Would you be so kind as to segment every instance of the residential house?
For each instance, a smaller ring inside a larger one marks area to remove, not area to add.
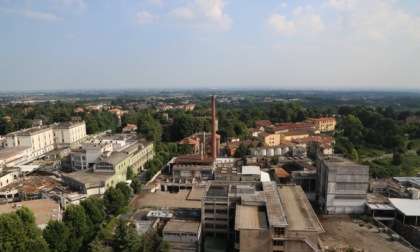
[[[279,134],[271,134],[266,132],[262,132],[258,134],[258,136],[259,140],[263,142],[266,145],[271,147],[272,146],[276,146],[280,145],[281,139],[281,135]]]
[[[325,117],[321,118],[309,118],[305,121],[307,122],[311,122],[315,124],[315,129],[318,131],[323,132],[334,131],[335,129],[336,123],[336,119],[332,117]]]

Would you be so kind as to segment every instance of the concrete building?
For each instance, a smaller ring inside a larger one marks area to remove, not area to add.
[[[146,162],[154,158],[153,142],[146,145],[137,142],[126,146],[117,152],[104,152],[104,154],[97,157],[92,166],[76,172],[62,175],[63,182],[67,185],[86,194],[92,195],[93,194],[103,194],[106,189],[113,186],[119,182],[126,181],[126,176],[128,167],[132,168],[134,174],[138,174],[143,169]],[[113,148],[112,143],[103,144],[110,147],[108,148]],[[105,147],[103,146],[97,148],[101,148]]]
[[[37,158],[54,149],[54,144],[53,127],[34,127],[36,128],[25,129],[7,134],[6,137],[6,144],[7,148],[14,147],[19,147],[21,146],[26,147],[30,147],[31,151],[29,159],[33,159]]]
[[[214,244],[218,240],[221,244],[227,239],[235,244],[229,246],[229,251],[322,251],[323,246],[317,236],[324,231],[309,203],[303,191],[299,186],[279,187],[273,182],[236,182],[224,183],[213,181],[206,189],[205,194],[202,198],[202,215],[203,235],[205,239],[205,252],[208,239]],[[226,251],[227,247],[219,251]]]
[[[32,156],[32,149],[29,147],[24,146],[20,146],[18,147],[13,147],[2,149],[0,151],[0,171],[2,171],[2,167],[11,167],[23,164],[28,162],[34,159]]]
[[[171,251],[188,251],[201,252],[201,222],[182,221],[172,220],[167,223],[163,229],[162,233],[162,237],[163,241],[170,243]]]
[[[318,178],[317,183],[317,190],[319,197],[319,202],[323,210],[327,214],[350,213],[363,213],[365,209],[367,191],[368,187],[369,171],[369,167],[364,165],[358,165],[351,161],[340,156],[318,156],[316,162]]]
[[[84,121],[80,122],[74,122],[58,123],[54,125],[53,124],[53,128],[54,138],[58,148],[70,147],[73,148],[77,147],[80,143],[86,139],[86,125]]]
[[[113,144],[109,142],[99,143],[88,142],[82,144],[82,149],[78,149],[72,150],[71,155],[71,164],[73,169],[78,170],[85,170],[89,168],[92,168],[94,164],[98,162],[103,155],[106,156],[113,152]]]

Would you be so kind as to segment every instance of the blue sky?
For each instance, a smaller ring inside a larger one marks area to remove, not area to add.
[[[2,90],[142,88],[225,88],[334,89],[393,89],[397,88],[420,89],[420,1],[366,0],[287,1],[255,0],[148,0],[140,1],[122,0],[118,1],[52,0],[32,1],[0,0],[0,86]]]

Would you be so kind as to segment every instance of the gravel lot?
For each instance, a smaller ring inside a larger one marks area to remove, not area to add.
[[[390,241],[388,234],[382,233],[378,233],[378,229],[375,225],[370,229],[365,226],[361,227],[346,215],[330,215],[326,216],[319,216],[319,219],[324,228],[325,232],[326,233],[319,235],[324,245],[329,247],[330,251],[345,251],[344,249],[350,246],[356,250],[354,251],[375,252],[392,252],[396,251],[401,252],[407,252],[411,250],[398,242]]]

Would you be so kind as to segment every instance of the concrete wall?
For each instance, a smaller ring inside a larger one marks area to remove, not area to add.
[[[272,245],[271,232],[267,229],[265,230],[241,230],[240,233],[239,247],[241,252],[253,252],[272,251]]]
[[[417,247],[420,247],[420,238],[419,240],[420,234],[420,230],[417,229],[410,225],[406,225],[399,221],[400,220],[395,220],[392,225],[392,229],[397,233],[403,237],[409,242],[413,245]]]

